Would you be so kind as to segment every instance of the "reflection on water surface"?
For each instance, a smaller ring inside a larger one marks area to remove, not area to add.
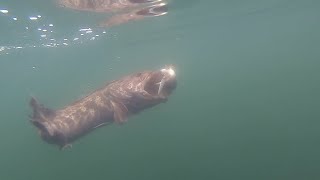
[[[68,32],[64,32],[64,34],[58,33],[57,29],[64,27],[56,27],[56,25],[49,20],[55,17],[48,17],[44,14],[25,15],[18,15],[8,8],[2,8],[0,5],[0,18],[6,19],[7,23],[14,24],[13,36],[6,43],[5,41],[0,43],[0,55],[7,54],[11,52],[23,49],[43,47],[41,48],[63,47],[78,44],[88,43],[90,41],[112,36],[107,33],[108,28],[118,25],[121,25],[128,22],[139,20],[149,17],[161,16],[167,14],[168,8],[167,3],[162,0],[57,0],[56,4],[58,8],[60,7],[71,11],[74,10],[78,12],[85,11],[101,14],[106,14],[106,18],[92,27],[78,27],[78,29],[74,29],[72,33]]]

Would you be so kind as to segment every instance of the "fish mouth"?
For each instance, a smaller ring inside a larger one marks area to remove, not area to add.
[[[156,97],[167,98],[172,92],[176,87],[177,85],[176,75],[174,67],[171,65],[169,65],[164,68],[157,71],[153,72],[147,80],[144,86],[144,91],[151,95],[151,96]]]

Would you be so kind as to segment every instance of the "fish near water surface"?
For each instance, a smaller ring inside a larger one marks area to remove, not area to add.
[[[167,3],[163,0],[58,0],[58,5],[62,7],[82,11],[94,12],[99,13],[112,13],[113,15],[102,22],[99,23],[99,26],[104,27],[108,27],[118,25],[125,23],[142,19],[148,17],[161,16],[167,14],[168,10]]]

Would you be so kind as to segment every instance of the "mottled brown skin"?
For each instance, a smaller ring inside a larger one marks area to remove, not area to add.
[[[176,87],[177,82],[175,76],[171,76],[159,70],[157,71],[147,71],[133,74],[118,80],[111,82],[101,89],[97,90],[85,97],[62,109],[54,111],[47,108],[40,104],[33,98],[31,99],[30,104],[33,109],[33,114],[31,117],[32,124],[37,128],[42,139],[49,143],[58,145],[62,149],[66,147],[80,137],[99,127],[115,122],[122,124],[125,122],[130,115],[135,114],[145,109],[150,108],[160,103],[166,102],[168,97]],[[159,82],[165,78],[164,88],[158,94]]]
[[[104,27],[109,27],[118,25],[132,21],[136,21],[148,17],[160,16],[166,14],[168,10],[168,8],[166,4],[158,4],[160,5],[147,6],[149,7],[142,8],[135,11],[131,11],[127,13],[123,13],[121,14],[115,15],[99,24],[99,26]]]
[[[85,11],[98,12],[113,12],[126,10],[130,10],[136,7],[143,8],[147,6],[153,5],[158,3],[162,1],[163,0],[58,0],[58,3],[60,6],[72,9]]]
[[[87,11],[101,13],[116,13],[112,17],[107,19],[99,24],[99,26],[108,27],[126,23],[130,21],[134,21],[142,19],[146,17],[159,16],[164,15],[168,12],[167,4],[162,0],[58,0],[58,4],[63,7],[71,9],[83,11]]]

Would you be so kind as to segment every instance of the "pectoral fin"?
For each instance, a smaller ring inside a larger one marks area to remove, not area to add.
[[[104,126],[110,124],[109,122],[104,122],[106,123],[102,123],[92,128],[94,129]]]
[[[122,124],[126,122],[127,120],[128,112],[128,108],[127,110],[126,106],[121,103],[119,103],[111,101],[113,107],[114,113],[114,118],[115,122],[116,122],[120,124]]]
[[[62,151],[67,149],[71,149],[72,148],[72,144],[68,144],[70,143],[66,144],[60,147],[60,151],[61,149]]]

